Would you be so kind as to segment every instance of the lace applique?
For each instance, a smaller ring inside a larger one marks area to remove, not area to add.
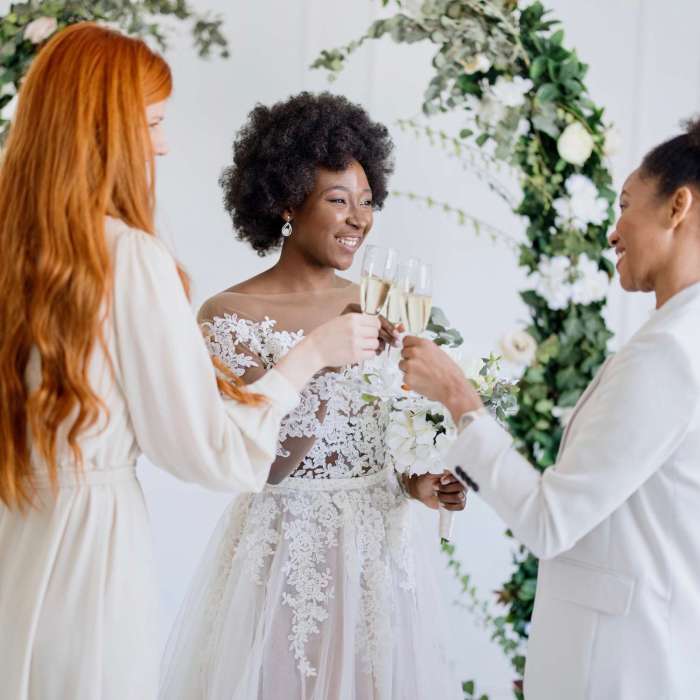
[[[289,478],[343,478],[366,475],[380,470],[386,462],[384,438],[389,419],[390,408],[387,402],[367,402],[361,391],[350,384],[347,379],[358,376],[358,367],[338,372],[324,371],[314,376],[301,394],[300,403],[281,423],[277,457],[288,457],[290,453],[283,446],[288,438],[316,438],[312,447]],[[270,368],[305,336],[303,330],[292,332],[275,330],[276,321],[268,318],[259,322],[243,319],[234,314],[225,314],[203,325],[211,354],[219,358],[240,377],[248,368],[262,365],[265,370]],[[322,422],[318,417],[324,403],[326,410]]]
[[[287,587],[292,591],[283,593],[283,603],[292,609],[292,632],[290,636],[290,648],[293,653],[300,671],[305,676],[314,676],[318,673],[307,657],[305,648],[310,636],[320,632],[319,624],[328,618],[327,603],[334,596],[333,578],[330,570],[326,565],[326,550],[337,545],[337,533],[342,520],[341,515],[333,505],[329,494],[308,494],[285,499],[285,508],[292,517],[284,522],[283,529],[289,552],[284,568]]]
[[[249,353],[259,356],[265,369],[270,369],[293,347],[304,337],[303,331],[291,332],[273,330],[277,322],[266,317],[263,321],[257,322],[243,319],[234,314],[224,314],[224,317],[216,317],[202,325],[210,353],[225,362],[227,366],[239,376],[243,375],[248,368],[258,366],[258,362]],[[238,352],[239,348],[249,352]]]

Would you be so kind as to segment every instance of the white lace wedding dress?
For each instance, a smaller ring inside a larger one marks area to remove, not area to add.
[[[448,642],[437,622],[443,602],[432,585],[432,571],[421,565],[418,538],[411,528],[412,505],[403,493],[385,452],[384,434],[389,416],[386,402],[369,403],[347,381],[347,372],[328,372],[317,374],[303,393],[300,405],[283,420],[277,461],[272,473],[293,461],[298,465],[289,477],[257,494],[240,496],[226,511],[216,531],[169,640],[163,667],[161,698],[171,700],[456,700],[463,695],[448,671],[444,649]],[[220,294],[203,308],[210,350],[239,375],[253,376],[271,367],[303,336],[302,332],[336,314],[358,295],[356,286],[321,294],[265,295]],[[275,311],[275,319],[265,318],[265,312]]]

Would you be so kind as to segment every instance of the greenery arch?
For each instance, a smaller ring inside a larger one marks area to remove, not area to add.
[[[468,126],[455,135],[439,133],[439,142],[467,156],[466,165],[486,174],[486,181],[527,224],[526,242],[518,245],[519,264],[527,270],[531,286],[519,292],[530,313],[528,332],[538,344],[535,360],[524,371],[518,396],[519,411],[508,420],[521,452],[542,471],[554,463],[568,413],[605,358],[611,334],[601,314],[614,265],[605,255],[607,232],[613,222],[612,177],[605,158],[617,136],[603,121],[603,110],[589,98],[584,80],[588,67],[564,43],[564,33],[540,3],[511,0],[428,0],[424,2],[382,0],[382,5],[396,5],[396,14],[374,22],[364,35],[341,48],[324,50],[312,66],[338,74],[352,53],[364,43],[387,35],[399,43],[431,42],[437,48],[432,60],[434,74],[425,90],[422,107],[425,116],[458,110],[468,118]],[[532,613],[537,573],[537,559],[522,546],[514,554],[514,570],[493,601],[482,602],[451,545],[446,546],[450,566],[460,580],[470,609],[483,621],[508,657],[516,674],[513,687],[515,696],[522,699],[522,677],[525,661],[524,649]],[[515,172],[522,191],[515,201],[499,183],[499,167]],[[479,697],[473,679],[464,683],[465,698]],[[446,211],[457,212],[464,222],[472,218],[464,211],[449,204]],[[483,230],[483,222],[472,220],[473,225]]]

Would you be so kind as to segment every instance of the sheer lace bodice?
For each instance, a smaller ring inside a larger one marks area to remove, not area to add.
[[[382,469],[385,463],[384,436],[389,416],[389,407],[384,401],[368,402],[360,390],[353,387],[347,380],[359,372],[357,367],[317,373],[302,393],[300,405],[282,421],[277,460],[272,470],[291,474],[291,478],[345,478],[368,475]],[[356,285],[349,286],[323,293],[304,293],[285,295],[253,295],[224,293],[215,297],[203,307],[200,317],[210,352],[221,359],[234,373],[250,382],[269,369],[313,328],[341,312],[349,302],[357,302],[358,290]]]

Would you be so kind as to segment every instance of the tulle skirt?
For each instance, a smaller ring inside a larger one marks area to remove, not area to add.
[[[170,637],[163,664],[161,698],[171,700],[460,700],[460,685],[449,673],[444,646],[447,638],[440,623],[442,605],[429,566],[421,566],[420,539],[411,529],[411,508],[390,469],[367,476],[343,479],[289,478],[279,486],[269,486],[261,493],[237,498],[222,517]]]

